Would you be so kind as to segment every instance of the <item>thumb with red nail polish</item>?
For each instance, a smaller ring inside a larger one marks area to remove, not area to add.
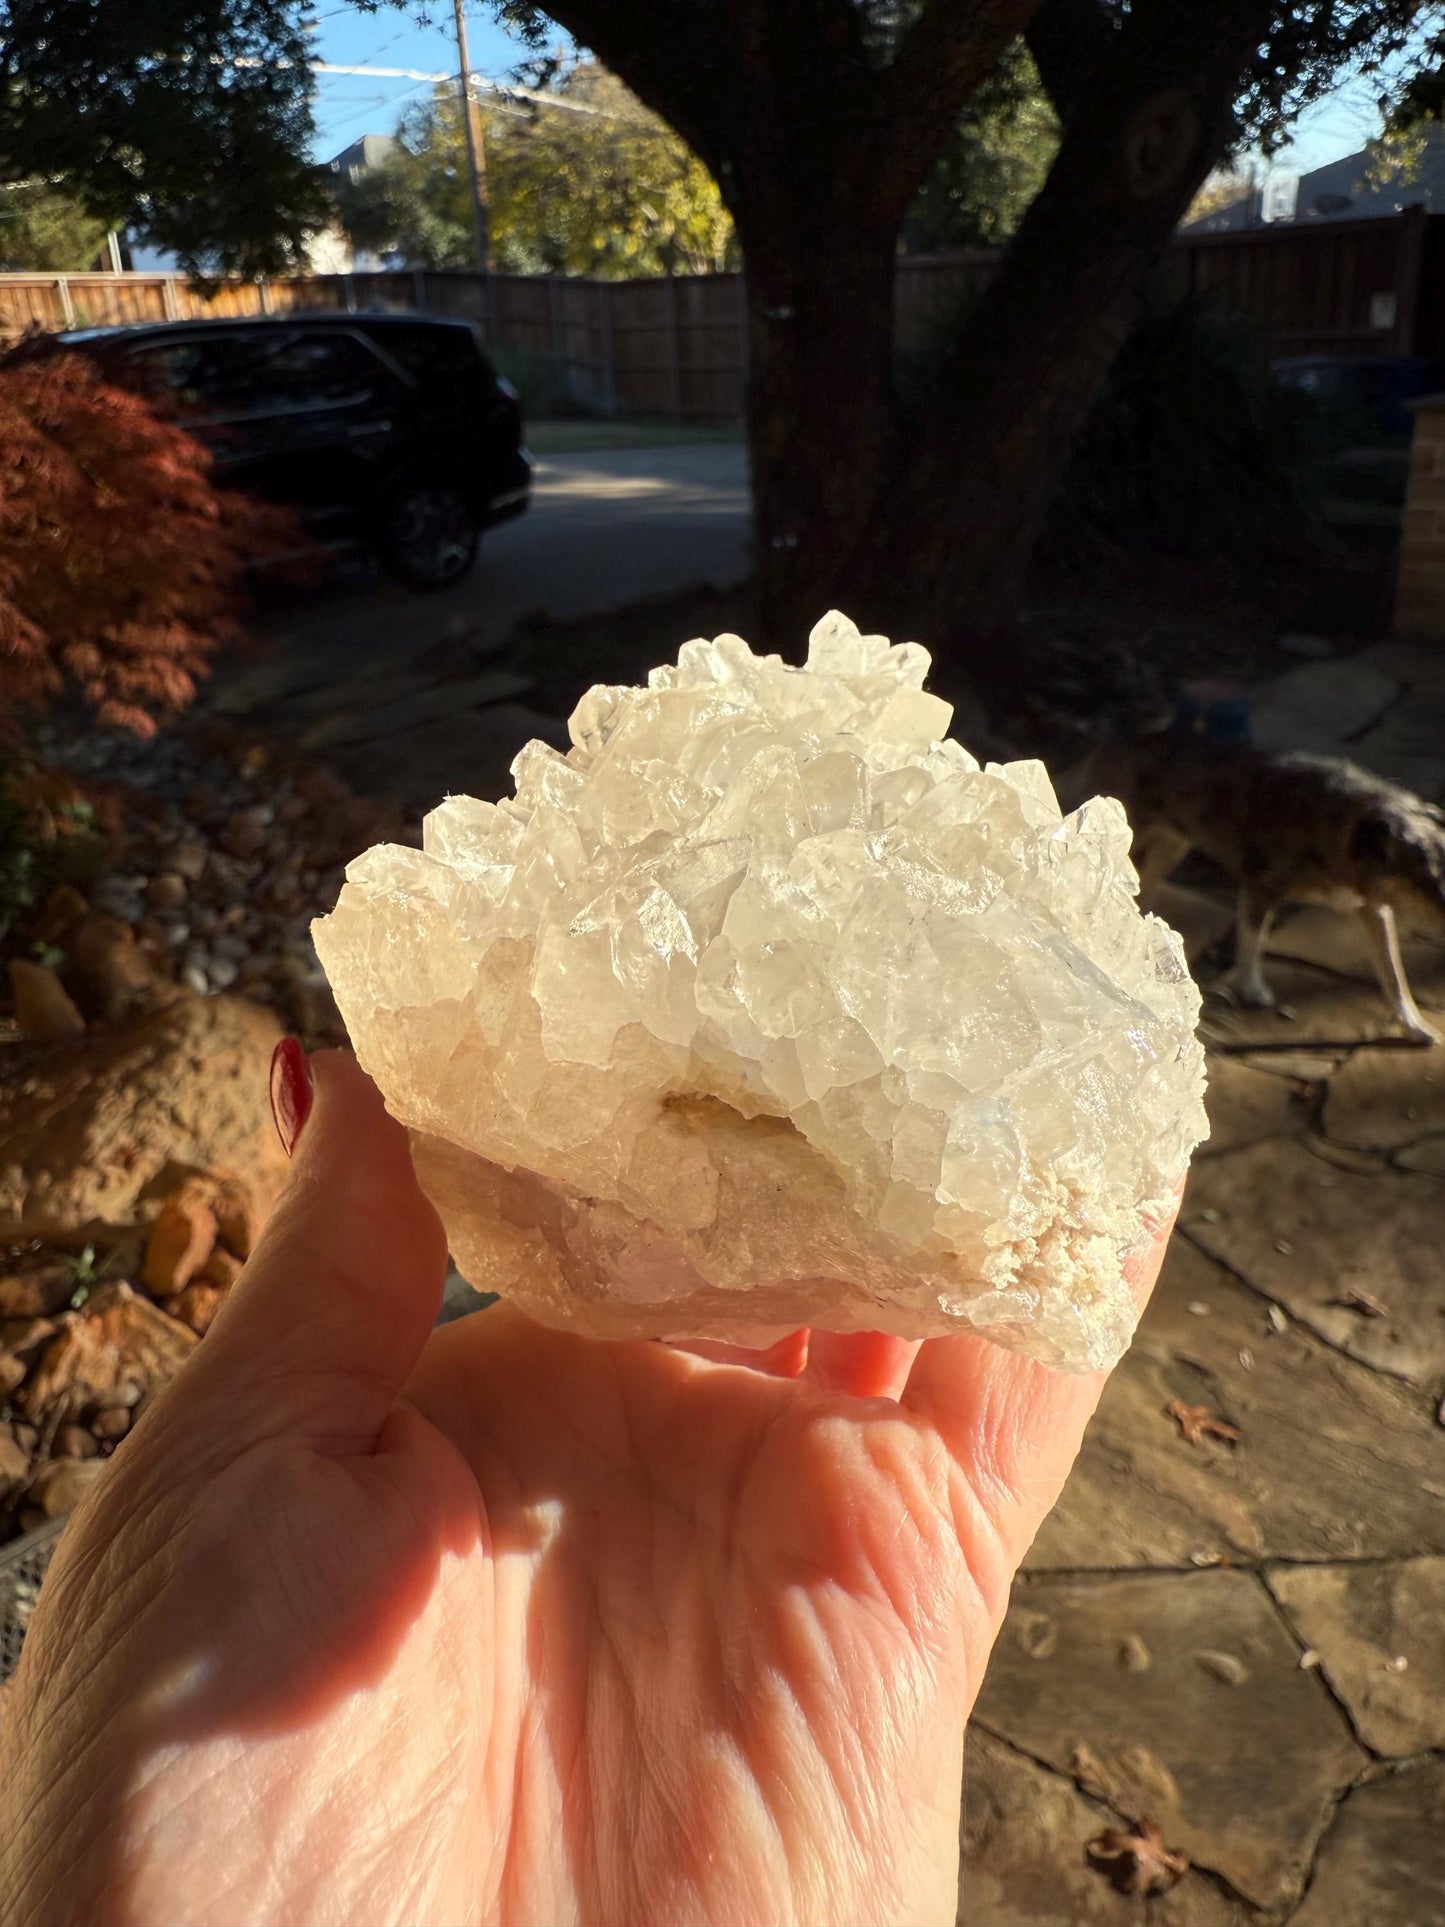
[[[313,1098],[312,1074],[308,1058],[299,1041],[294,1036],[287,1036],[278,1043],[273,1054],[270,1075],[270,1099],[273,1117],[282,1146],[288,1158],[292,1156],[311,1110]]]

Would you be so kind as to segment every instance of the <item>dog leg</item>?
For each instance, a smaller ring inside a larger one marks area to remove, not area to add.
[[[1414,1000],[1404,969],[1393,910],[1388,903],[1366,903],[1360,912],[1370,946],[1373,963],[1383,992],[1393,1006],[1396,1018],[1407,1034],[1423,1042],[1439,1042],[1439,1035],[1423,1018]]]
[[[1236,951],[1234,964],[1223,982],[1240,1003],[1251,1007],[1272,1008],[1276,1000],[1263,975],[1262,961],[1269,930],[1275,914],[1275,904],[1247,885],[1239,891],[1236,918]]]

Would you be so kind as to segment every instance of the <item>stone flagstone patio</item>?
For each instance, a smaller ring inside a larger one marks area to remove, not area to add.
[[[1269,975],[1289,1012],[1243,1012],[1206,1000],[1213,1136],[1197,1159],[1164,1273],[1134,1346],[1110,1384],[1068,1487],[1030,1555],[976,1709],[968,1746],[959,1927],[1112,1927],[1145,1920],[1173,1927],[1430,1927],[1445,1919],[1445,1048],[1400,1047],[1349,919],[1299,911],[1280,922]],[[1086,1851],[1102,1830],[1149,1816],[1194,1864],[1174,1890],[1150,1901],[1116,1891]],[[1445,949],[1412,945],[1409,967],[1422,1004],[1445,1029]],[[1218,1414],[1240,1437],[1190,1443],[1168,1409],[1174,1400]],[[1173,914],[1207,927],[1212,906],[1173,895]]]

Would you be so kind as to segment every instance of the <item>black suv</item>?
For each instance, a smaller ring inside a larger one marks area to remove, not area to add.
[[[311,313],[249,320],[178,323],[73,331],[50,339],[94,359],[107,379],[151,395],[212,450],[218,482],[299,507],[317,539],[365,541],[394,576],[414,589],[442,589],[459,581],[472,568],[480,530],[521,513],[529,501],[531,470],[517,397],[486,361],[478,331],[471,322],[409,314]]]

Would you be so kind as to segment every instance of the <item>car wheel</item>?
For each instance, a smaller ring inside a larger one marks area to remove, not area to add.
[[[382,500],[376,523],[376,549],[383,564],[397,580],[414,589],[428,591],[447,589],[464,578],[475,563],[479,533],[478,522],[462,490],[439,476],[414,476],[395,483]]]

